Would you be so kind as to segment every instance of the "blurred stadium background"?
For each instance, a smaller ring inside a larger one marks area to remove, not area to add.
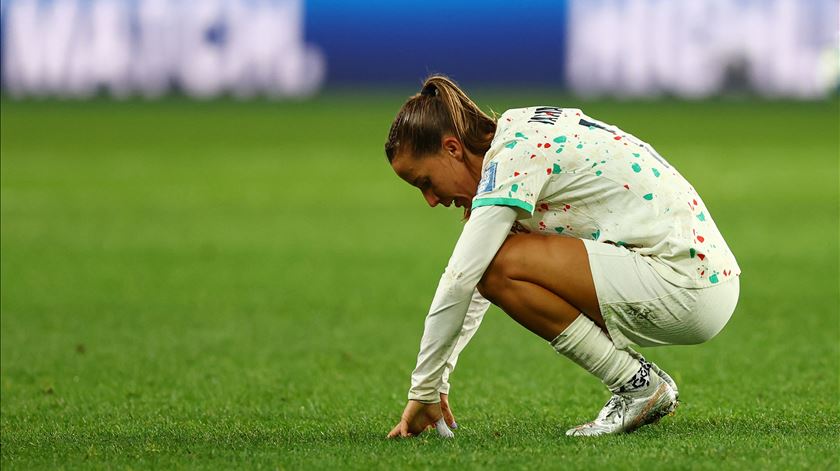
[[[135,94],[154,98],[174,89],[200,99],[227,94],[239,97],[261,95],[274,98],[309,96],[330,85],[412,85],[429,72],[447,72],[465,85],[542,86],[588,95],[703,98],[726,93],[752,92],[764,97],[825,98],[838,84],[838,8],[836,0],[707,0],[687,3],[656,0],[535,0],[513,8],[505,1],[358,2],[285,0],[124,0],[5,0],[2,5],[3,87],[10,96],[88,97],[104,89],[117,98]]]
[[[837,468],[836,444],[840,438],[840,314],[838,310],[838,162],[840,46],[837,0],[535,0],[527,2],[226,0],[1,0],[0,9],[1,142],[0,448],[2,468],[110,467],[285,468],[486,467],[754,468]],[[729,327],[708,345],[646,351],[680,381],[685,402],[677,416],[631,436],[588,442],[565,440],[562,427],[589,418],[606,399],[597,383],[493,309],[453,375],[453,406],[462,430],[453,444],[430,437],[401,443],[381,440],[401,413],[428,303],[461,227],[457,211],[426,208],[421,196],[393,176],[381,150],[392,118],[406,97],[416,92],[426,75],[438,72],[454,77],[484,108],[496,110],[541,104],[579,107],[654,144],[700,191],[742,266],[742,301]]]

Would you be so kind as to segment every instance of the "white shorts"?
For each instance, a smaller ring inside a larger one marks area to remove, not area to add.
[[[601,312],[612,340],[618,348],[625,348],[630,345],[649,346],[698,344],[709,340],[722,330],[734,312],[739,296],[739,281],[737,277],[720,284],[705,288],[685,288],[675,285],[661,277],[642,256],[626,248],[584,239]]]

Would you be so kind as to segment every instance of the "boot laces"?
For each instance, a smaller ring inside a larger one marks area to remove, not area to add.
[[[622,419],[629,403],[630,399],[624,397],[615,393],[607,402],[599,414],[598,420],[605,421],[613,421]]]

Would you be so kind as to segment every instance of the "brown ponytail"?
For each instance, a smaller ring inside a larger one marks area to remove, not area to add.
[[[391,126],[385,150],[388,161],[392,162],[397,152],[405,146],[417,158],[439,151],[443,133],[453,133],[469,151],[482,157],[487,151],[496,129],[496,120],[484,113],[451,79],[441,75],[434,75],[426,79],[420,92],[407,100],[398,113]]]

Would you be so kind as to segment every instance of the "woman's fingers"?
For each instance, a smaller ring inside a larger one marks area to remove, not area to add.
[[[450,409],[446,408],[445,408],[443,409],[442,410],[444,418],[448,426],[453,427],[455,424],[455,419]]]
[[[455,429],[457,428],[457,424],[449,406],[448,399],[448,395],[441,393],[440,396],[441,400],[440,404],[442,413],[445,421],[450,428]]]
[[[445,409],[444,411],[443,409],[443,416],[446,423],[450,428],[455,429],[457,428],[457,424],[453,415],[449,409]]]
[[[415,435],[409,431],[407,422],[401,420],[392,430],[388,435],[387,438],[406,437],[412,437]]]
[[[396,425],[388,435],[388,438],[393,438],[402,436],[405,431],[405,425],[402,421]]]

